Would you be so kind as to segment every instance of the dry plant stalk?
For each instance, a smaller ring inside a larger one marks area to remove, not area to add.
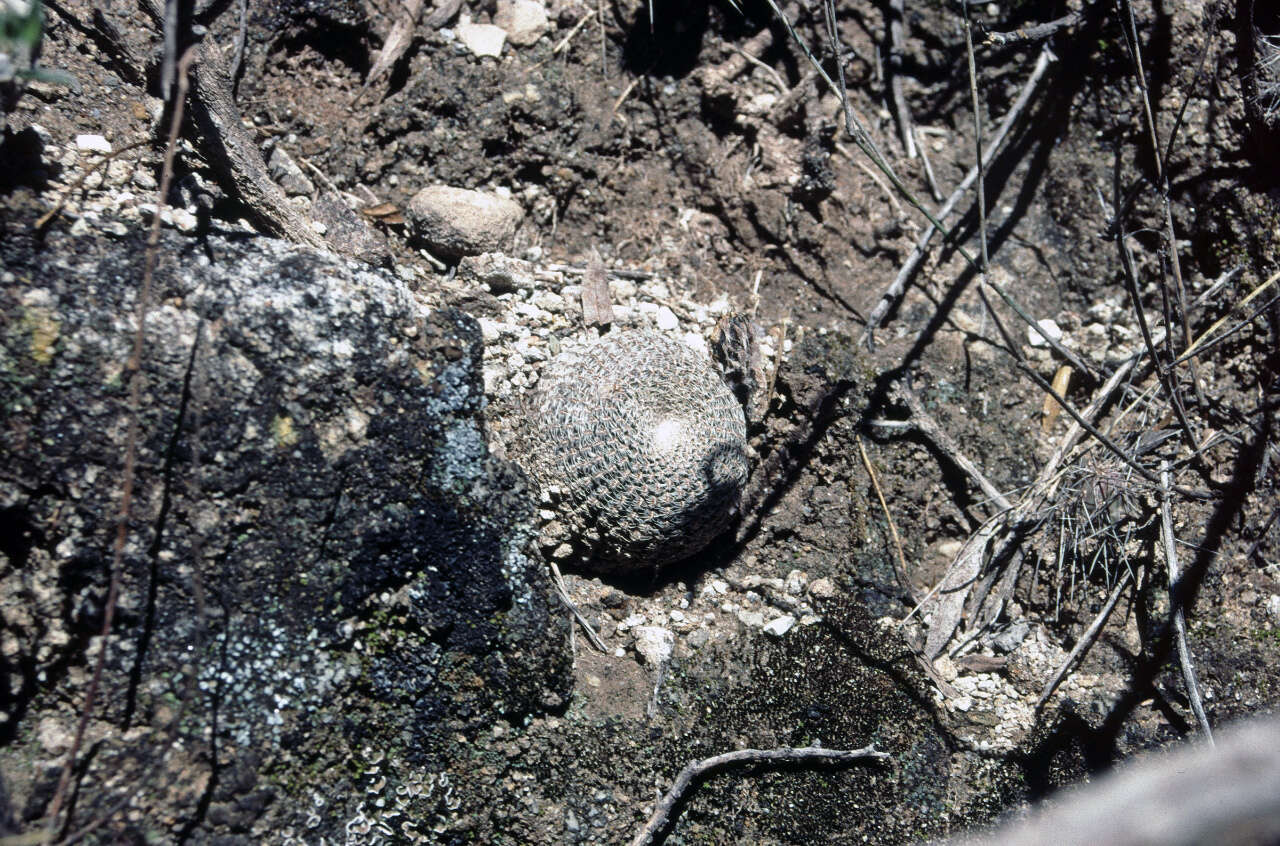
[[[857,750],[836,750],[819,747],[784,747],[768,750],[744,749],[718,755],[689,764],[681,770],[671,788],[663,797],[642,829],[630,842],[630,846],[648,846],[668,823],[673,808],[696,779],[723,768],[739,763],[786,763],[807,762],[850,763],[869,760],[880,761],[888,759],[889,755],[868,746]]]

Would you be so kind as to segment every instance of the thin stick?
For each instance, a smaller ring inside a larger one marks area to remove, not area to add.
[[[833,145],[837,151],[867,174],[881,189],[886,195],[896,214],[900,218],[904,216],[904,211],[896,195],[876,172],[863,162],[852,155],[846,147],[837,142]]]
[[[49,825],[45,833],[48,841],[54,839],[67,789],[93,708],[105,665],[111,630],[120,590],[124,551],[132,508],[143,382],[142,360],[145,349],[146,323],[151,302],[160,231],[160,217],[168,196],[188,85],[188,70],[196,54],[195,47],[189,47],[177,62],[178,75],[168,140],[157,197],[157,207],[147,244],[141,288],[136,302],[137,324],[131,354],[126,365],[130,378],[127,434],[115,538],[113,543],[109,591],[104,608],[98,653],[72,744],[68,752],[49,811]]]
[[[890,757],[887,753],[876,751],[872,745],[857,750],[834,750],[817,747],[790,748],[784,747],[768,750],[746,749],[720,754],[688,765],[681,770],[671,788],[663,797],[642,829],[630,842],[630,846],[645,846],[653,842],[658,832],[668,824],[671,811],[696,779],[727,766],[743,763],[786,763],[820,761],[843,763],[865,760],[884,760]]]
[[[1115,237],[1120,254],[1128,291],[1141,333],[1153,367],[1180,424],[1180,428],[1190,449],[1194,451],[1198,445],[1199,438],[1186,414],[1171,371],[1167,369],[1158,356],[1155,343],[1142,306],[1136,273],[1125,233],[1117,226]],[[1164,340],[1168,339],[1171,333],[1166,329]]]
[[[1077,26],[1084,18],[1084,10],[1070,13],[1058,19],[1049,22],[1007,32],[988,32],[984,40],[984,46],[997,47],[1015,43],[1034,41],[1050,37],[1063,29]]]
[[[570,597],[562,575],[556,563],[551,561],[549,565],[553,578],[553,584],[558,597],[566,606],[572,615],[583,628],[593,647],[605,654],[608,650],[599,635],[585,618]]]
[[[886,60],[891,96],[904,149],[908,158],[915,159],[917,154],[913,128],[904,93],[901,74],[904,36],[903,29],[903,22],[905,15],[904,0],[891,0],[888,4],[889,30],[889,51]]]
[[[987,230],[985,188],[985,162],[983,154],[982,141],[981,105],[977,87],[976,63],[974,54],[971,23],[969,17],[967,3],[961,2],[962,7],[965,39],[974,127],[974,136],[977,176],[977,200],[979,212],[979,229],[982,263],[980,269],[981,281],[985,284],[989,261]]]
[[[1129,0],[1118,0],[1124,9],[1127,26],[1122,25],[1130,51],[1144,109],[1144,117],[1148,128],[1165,219],[1165,237],[1178,300],[1180,308],[1184,343],[1188,343],[1191,338],[1187,314],[1185,288],[1180,262],[1170,200],[1170,189],[1165,158],[1162,152],[1142,62],[1142,57],[1135,17]],[[1205,405],[1205,399],[1201,393],[1196,362],[1190,361],[1189,366],[1193,387],[1201,404]],[[1170,138],[1170,153],[1182,116],[1180,112]],[[1206,40],[1201,56],[1201,66],[1213,41],[1212,36]],[[1199,79],[1199,69],[1195,77]]]
[[[874,333],[895,301],[901,297],[909,280],[918,268],[927,254],[930,243],[939,228],[930,224],[923,233],[892,284],[886,290],[870,315],[861,340],[872,349],[874,345]],[[1028,105],[1037,86],[1055,57],[1047,47],[1042,49],[1040,56],[1032,72],[996,133],[988,144],[989,156],[994,157],[1002,146],[1015,122]],[[964,179],[956,188],[937,214],[939,220],[947,218],[978,177],[978,167],[970,168]]]
[[[1209,745],[1214,746],[1212,731],[1203,707],[1193,662],[1187,645],[1185,611],[1179,599],[1182,594],[1174,588],[1181,576],[1173,530],[1170,503],[1170,476],[1167,460],[1161,466],[1160,480],[1161,484],[1160,506],[1161,512],[1161,532],[1169,578],[1170,597],[1176,602],[1173,609],[1173,624],[1178,658],[1191,707]]]
[[[1131,576],[1131,572],[1127,567],[1121,574],[1119,579],[1109,595],[1107,602],[1050,681],[1045,686],[1034,710],[1039,711],[1053,694],[1069,670],[1093,643],[1113,610],[1123,590],[1127,586]]]
[[[918,604],[914,596],[907,578],[907,564],[901,539],[879,482],[878,477],[866,451],[861,437],[857,437],[856,440],[862,460],[870,478],[886,519],[897,554],[898,560],[898,566],[895,574],[900,586],[913,603]]]
[[[1225,323],[1230,316],[1230,311],[1243,307],[1260,295],[1265,290],[1280,280],[1280,271],[1278,271],[1257,288],[1234,305],[1228,313],[1214,323],[1196,338],[1182,355],[1179,360],[1199,354],[1201,345],[1209,336]]]
[[[762,69],[783,95],[787,94],[790,90],[781,76],[775,69],[736,45],[728,44],[727,46],[734,52],[738,54],[749,63]]]
[[[925,176],[933,198],[935,202],[942,202],[944,198],[938,185],[927,151],[927,145],[921,136],[922,134],[919,127],[915,127],[915,132],[917,139],[917,148],[920,154],[921,159]]]
[[[593,13],[589,12],[584,14],[569,32],[552,49],[552,55],[558,54],[568,47],[573,38],[594,15]]]
[[[919,397],[910,387],[900,382],[897,389],[897,393],[911,413],[914,426],[954,463],[970,477],[986,495],[1003,510],[1008,511],[1014,507],[1007,497],[987,479],[978,466],[961,451],[958,445],[927,411]]]

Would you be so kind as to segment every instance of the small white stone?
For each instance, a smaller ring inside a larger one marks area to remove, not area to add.
[[[672,653],[674,645],[674,635],[669,629],[653,626],[641,626],[634,629],[635,643],[635,648],[649,666],[656,667],[668,660]]]
[[[811,582],[808,588],[810,595],[820,599],[833,597],[836,593],[835,585],[828,578],[822,577]]]
[[[112,152],[112,145],[102,135],[96,134],[82,134],[75,137],[76,145],[79,150],[89,152],[95,152],[104,154],[108,154]]]
[[[634,614],[621,621],[618,625],[618,630],[624,630],[640,626],[647,620],[643,614]]]
[[[784,615],[775,619],[764,625],[763,630],[766,634],[777,637],[781,637],[793,627],[796,622],[796,618],[790,615]]]
[[[656,323],[658,328],[663,331],[672,331],[679,327],[678,320],[673,312],[667,306],[661,306],[656,313]]]
[[[172,211],[172,220],[175,227],[179,230],[187,233],[192,232],[197,228],[198,222],[196,216],[188,210],[181,208],[174,208]]]
[[[562,296],[552,291],[543,290],[537,290],[529,300],[535,305],[552,313],[558,313],[564,310],[565,302]]]
[[[495,24],[505,30],[509,41],[514,45],[522,46],[534,44],[548,28],[549,24],[547,12],[543,4],[537,0],[499,0],[494,18]]]
[[[497,341],[500,335],[497,321],[491,318],[484,317],[476,318],[482,331],[482,337],[485,342],[490,343]]]
[[[1029,343],[1034,347],[1045,347],[1049,345],[1047,338],[1053,341],[1060,341],[1063,335],[1063,331],[1053,319],[1043,319],[1036,322],[1039,329],[1028,326],[1027,331]]]
[[[489,57],[498,58],[501,54],[507,35],[506,31],[497,26],[486,24],[478,24],[472,23],[469,16],[463,16],[455,31],[458,38],[471,53],[479,57]]]
[[[758,611],[748,611],[744,610],[738,612],[737,616],[742,625],[756,628],[764,627],[764,616],[762,612]]]

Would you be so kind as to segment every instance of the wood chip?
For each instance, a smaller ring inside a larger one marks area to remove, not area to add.
[[[614,319],[608,282],[608,276],[598,252],[593,249],[587,265],[582,284],[582,305],[585,325],[590,326],[606,326],[612,323]]]

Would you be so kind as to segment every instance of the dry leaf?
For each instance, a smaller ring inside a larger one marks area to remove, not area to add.
[[[1051,431],[1062,409],[1061,405],[1057,401],[1052,394],[1046,394],[1042,409],[1042,433],[1047,434]],[[1069,365],[1062,365],[1056,373],[1052,383],[1053,390],[1059,395],[1065,397],[1070,384],[1070,379],[1074,369]]]
[[[361,213],[367,217],[377,221],[389,224],[404,224],[405,220],[399,208],[393,204],[384,202],[373,206],[361,209]]]
[[[976,581],[986,557],[987,550],[1000,528],[1000,519],[989,521],[968,539],[958,554],[937,588],[921,605],[922,616],[931,615],[924,651],[926,659],[933,660],[944,650],[960,623],[966,600]]]

